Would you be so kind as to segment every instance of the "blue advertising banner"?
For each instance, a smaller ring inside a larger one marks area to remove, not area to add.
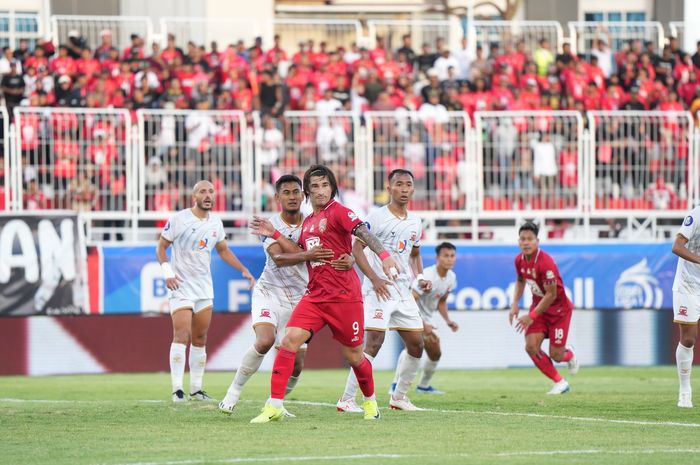
[[[542,249],[551,254],[557,263],[569,295],[576,308],[621,309],[642,308],[655,309],[672,307],[671,288],[678,258],[671,253],[671,243],[637,244],[618,244],[587,245],[543,245]],[[102,248],[103,260],[103,294],[102,313],[168,312],[167,293],[159,264],[155,257],[155,246],[106,246]],[[514,259],[519,250],[514,246],[490,246],[459,245],[457,252],[457,261],[454,270],[458,278],[458,285],[448,301],[451,309],[474,310],[506,309],[510,307],[515,281]],[[214,253],[212,257],[212,271],[215,295],[214,306],[216,311],[250,311],[250,292],[247,288],[247,282],[238,272],[227,265]],[[233,251],[256,277],[260,274],[266,260],[261,245],[232,246]],[[434,263],[433,245],[423,244],[422,250],[425,267]],[[528,306],[530,297],[526,294],[524,304]]]

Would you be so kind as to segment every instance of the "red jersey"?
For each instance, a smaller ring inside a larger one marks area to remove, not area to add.
[[[557,309],[565,308],[570,310],[573,309],[573,305],[566,295],[561,277],[556,264],[550,255],[538,248],[533,257],[529,261],[525,258],[523,253],[518,254],[515,260],[516,275],[525,280],[531,289],[533,301],[530,309],[535,309],[544,296],[546,284],[556,283],[557,289],[556,296],[550,307],[543,312],[555,314]]]
[[[335,256],[331,259],[337,259],[341,254],[352,254],[352,233],[362,222],[355,213],[336,201],[332,200],[322,209],[306,217],[303,223],[299,243],[304,250],[320,245],[333,251]],[[317,262],[308,262],[309,282],[306,291],[305,299],[312,302],[351,302],[362,301],[362,295],[360,281],[356,272],[352,269],[345,271],[338,271],[328,264]]]

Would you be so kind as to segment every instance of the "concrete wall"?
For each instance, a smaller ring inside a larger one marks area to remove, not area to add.
[[[578,19],[578,0],[532,0],[525,3],[525,19],[530,20],[552,20],[559,21],[565,29],[567,21],[574,21]]]

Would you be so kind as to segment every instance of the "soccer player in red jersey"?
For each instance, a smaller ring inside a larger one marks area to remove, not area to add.
[[[526,351],[538,369],[555,383],[547,394],[556,395],[568,392],[570,387],[567,381],[559,374],[552,361],[567,363],[571,376],[578,372],[578,362],[572,349],[566,346],[573,305],[566,295],[559,271],[552,257],[540,249],[538,236],[539,228],[535,223],[527,222],[519,228],[519,245],[522,252],[515,259],[517,279],[509,321],[511,326],[516,319],[516,331],[525,333]],[[530,286],[533,300],[529,313],[518,318],[519,305],[526,283]],[[542,351],[541,346],[545,337],[550,339],[549,355]]]
[[[259,416],[253,419],[250,423],[263,423],[279,420],[284,416],[283,401],[288,380],[293,370],[297,350],[327,324],[341,346],[342,353],[353,369],[365,399],[363,405],[365,419],[376,419],[380,417],[375,396],[371,362],[364,356],[362,347],[363,341],[364,314],[360,281],[354,269],[342,271],[333,268],[328,261],[308,261],[309,281],[304,295],[293,311],[286,327],[286,332],[274,362],[271,380],[271,395]],[[251,223],[251,230],[255,234],[273,237],[287,254],[300,253],[299,247],[308,250],[314,247],[321,246],[334,252],[333,260],[352,251],[352,235],[363,241],[382,261],[382,268],[386,276],[392,278],[402,272],[399,264],[384,248],[379,240],[353,212],[336,201],[335,197],[338,191],[336,179],[332,171],[323,165],[312,165],[304,175],[303,189],[313,208],[313,213],[305,218],[298,244],[288,240],[265,219],[254,217]]]

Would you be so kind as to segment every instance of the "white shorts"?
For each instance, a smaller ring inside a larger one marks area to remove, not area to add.
[[[674,291],[673,294],[674,322],[681,323],[697,323],[700,318],[700,296],[685,294]]]
[[[252,327],[254,328],[258,325],[270,325],[274,327],[276,331],[275,347],[279,347],[282,339],[285,333],[285,328],[293,310],[294,306],[287,298],[270,293],[263,292],[255,288],[252,294],[251,314],[252,320]],[[300,349],[305,351],[307,344],[303,344]]]
[[[423,331],[423,323],[418,306],[413,298],[410,288],[403,291],[405,295],[403,299],[393,286],[389,286],[392,299],[386,301],[380,300],[373,289],[366,290],[363,296],[364,303],[365,317],[364,326],[366,330],[371,330],[384,331],[389,330],[412,331]]]
[[[170,311],[171,315],[178,311],[187,309],[192,310],[194,314],[198,313],[203,310],[213,307],[213,299],[202,299],[194,300],[174,297],[169,299],[169,303]]]

